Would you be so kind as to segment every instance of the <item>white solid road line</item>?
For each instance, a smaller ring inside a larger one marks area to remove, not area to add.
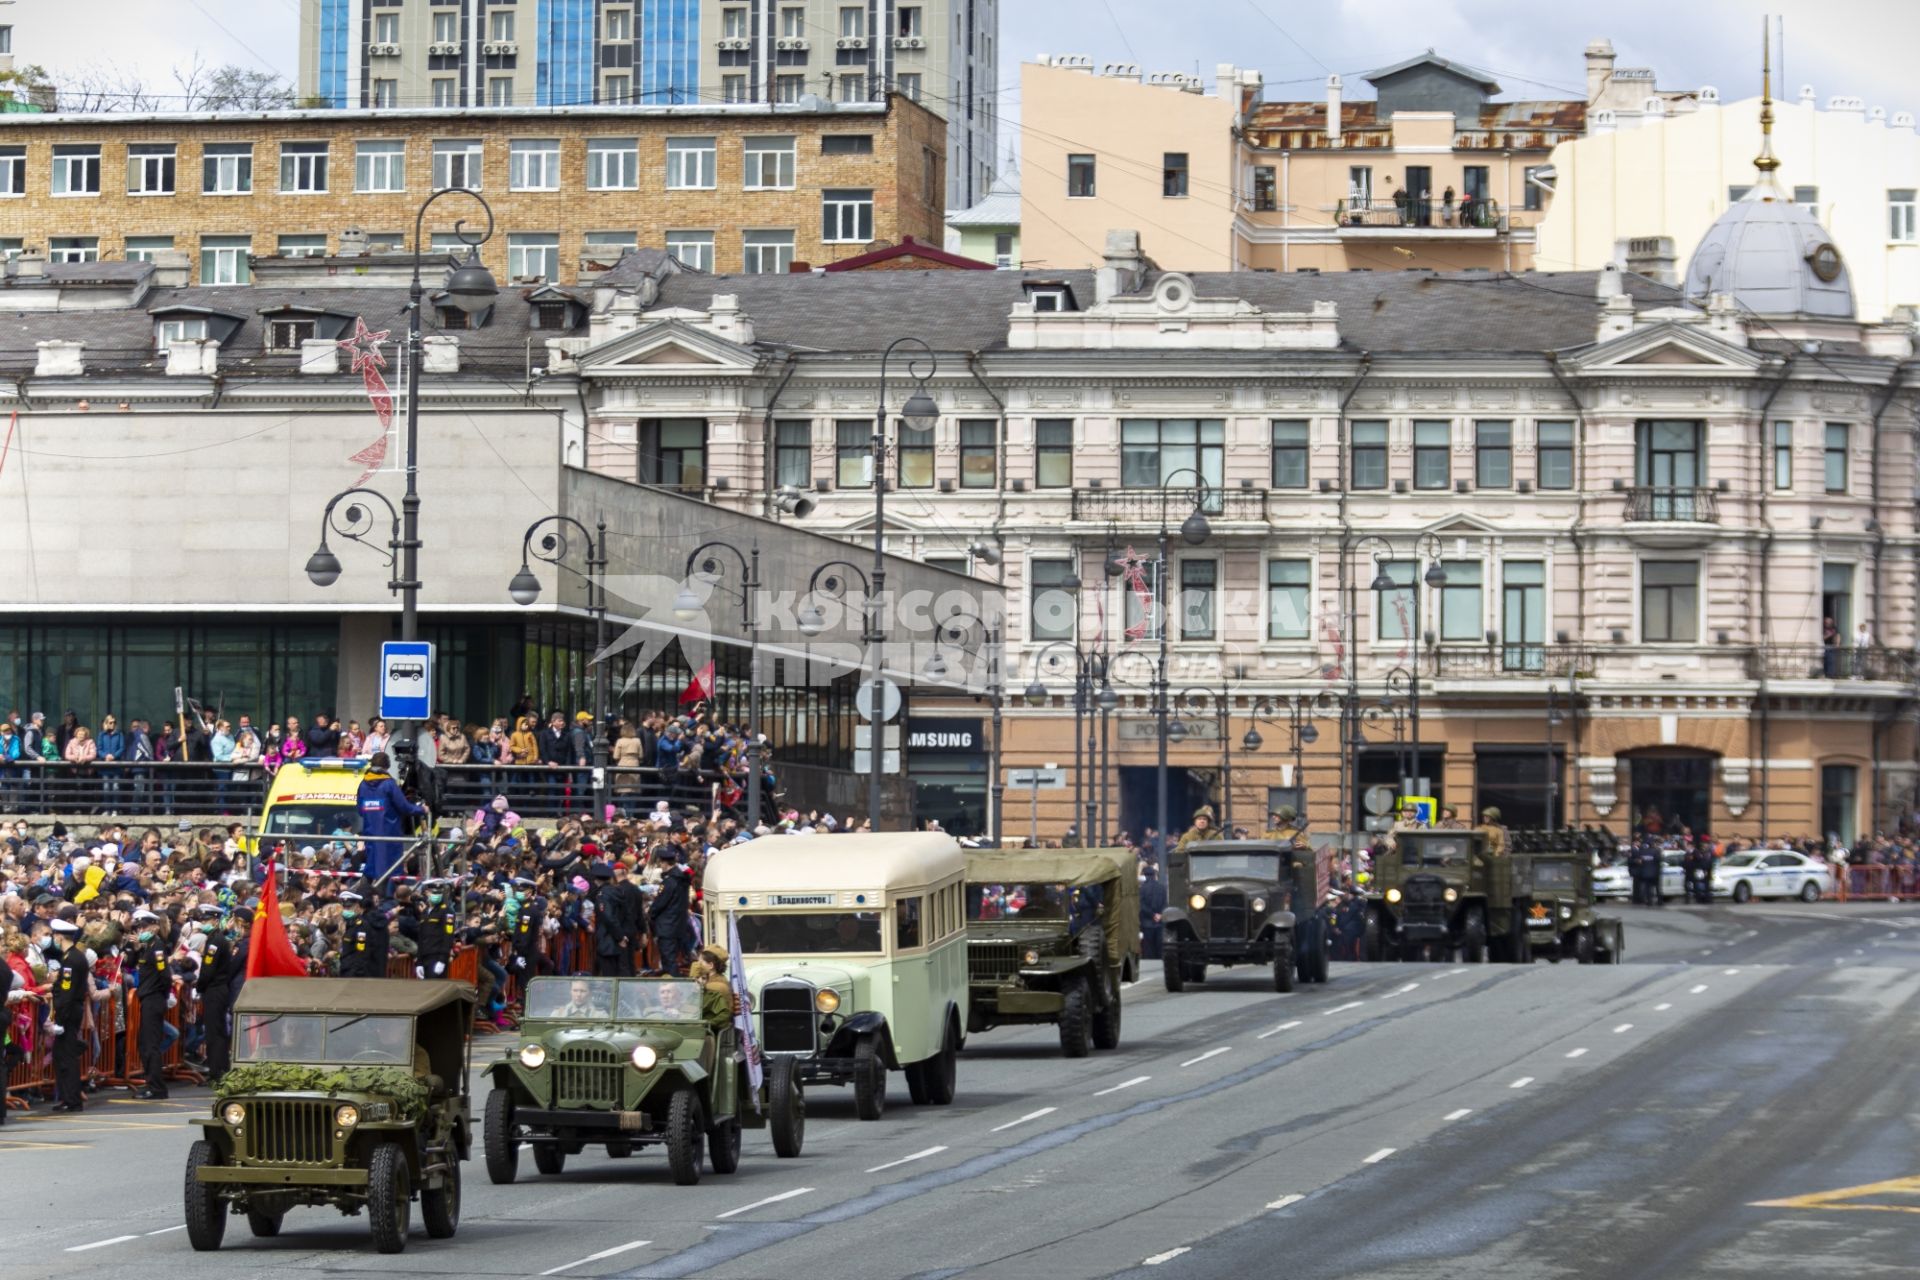
[[[1191,1251],[1190,1247],[1182,1246],[1144,1259],[1142,1265],[1149,1266],[1158,1266]]]
[[[1230,1051],[1231,1046],[1222,1046],[1207,1051],[1204,1053],[1179,1064],[1183,1068],[1202,1062]]]
[[[1283,1196],[1279,1199],[1266,1205],[1266,1209],[1273,1210],[1285,1208],[1304,1199],[1303,1195],[1295,1194],[1289,1194]]]
[[[1299,1027],[1302,1023],[1298,1020],[1291,1020],[1276,1027],[1266,1032],[1261,1033],[1255,1038],[1262,1040],[1285,1031]]]
[[[1697,995],[1706,992],[1709,988],[1707,984],[1697,984],[1690,989],[1689,994]]]
[[[1576,1059],[1585,1055],[1589,1051],[1585,1048],[1582,1047],[1571,1050],[1564,1056],[1569,1059]]]
[[[1361,1007],[1365,1001],[1356,1001],[1348,1002],[1323,1012],[1322,1016],[1330,1016],[1353,1009]]]
[[[1446,1115],[1443,1120],[1449,1122],[1456,1121],[1465,1117],[1471,1113],[1473,1109],[1467,1108],[1460,1108]]]
[[[990,1132],[1000,1132],[1041,1117],[1051,1114],[1058,1109],[1054,1107],[1045,1107],[994,1128]]]
[[[873,1173],[893,1168],[938,1154],[947,1150],[947,1146],[942,1145],[928,1148],[903,1158],[868,1169],[866,1173]]]
[[[176,1225],[145,1233],[148,1236],[156,1236],[186,1229],[185,1224]]]
[[[759,1208],[810,1193],[815,1189],[803,1187],[769,1197],[729,1211],[716,1215],[716,1220],[726,1219]]]
[[[1634,1024],[1630,1023],[1624,1023],[1612,1028],[1613,1034],[1621,1034],[1632,1029]]]
[[[599,1252],[589,1256],[539,1273],[542,1277],[557,1275],[576,1267],[598,1261],[648,1245],[650,1240],[637,1240]]]
[[[1148,1081],[1153,1077],[1144,1075],[1132,1078],[1114,1086],[1095,1092],[1092,1096],[1097,1097],[1109,1095]]]
[[[1521,1089],[1533,1083],[1534,1078],[1530,1076],[1523,1076],[1512,1082],[1509,1086],[1510,1089]]]
[[[1364,1158],[1362,1163],[1370,1165],[1378,1163],[1395,1153],[1396,1149],[1389,1147],[1378,1150]]]
[[[66,1248],[66,1252],[82,1252],[134,1240],[140,1237],[133,1235],[122,1235],[117,1237]]]
[[[1671,1003],[1662,1003],[1654,1006],[1654,1011],[1661,1012],[1669,1010],[1673,1007]]]

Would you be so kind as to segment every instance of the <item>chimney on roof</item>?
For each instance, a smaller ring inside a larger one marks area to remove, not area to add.
[[[370,240],[368,233],[358,228],[346,228],[339,234],[338,257],[355,257],[364,256],[369,252]]]
[[[1132,229],[1114,229],[1107,232],[1103,266],[1096,274],[1096,301],[1103,304],[1115,297],[1137,291],[1144,280],[1148,262],[1141,248],[1140,233]]]
[[[1677,255],[1674,238],[1670,236],[1631,237],[1616,243],[1615,261],[1624,262],[1627,270],[1669,286],[1678,287]]]
[[[20,279],[44,279],[47,273],[48,260],[46,254],[37,248],[22,251],[14,259],[15,275]]]
[[[1342,136],[1342,78],[1337,74],[1330,74],[1327,79],[1326,94],[1327,111],[1326,134],[1331,144],[1338,145]]]
[[[1586,75],[1586,98],[1589,106],[1597,103],[1606,90],[1611,80],[1616,56],[1614,48],[1607,38],[1602,37],[1591,42],[1585,49]]]
[[[191,282],[190,258],[185,250],[175,249],[154,251],[150,261],[153,268],[152,285],[157,288],[186,288]]]

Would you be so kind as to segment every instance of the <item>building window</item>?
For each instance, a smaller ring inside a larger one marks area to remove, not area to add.
[[[1843,494],[1849,491],[1849,445],[1850,429],[1847,424],[1827,423],[1824,432],[1823,467],[1825,491],[1830,494]]]
[[[791,190],[795,184],[796,150],[794,136],[776,136],[748,137],[743,140],[744,186],[746,190]]]
[[[699,490],[706,484],[705,425],[704,419],[667,419],[643,422],[641,426],[639,483],[685,490]]]
[[[1504,489],[1512,487],[1513,476],[1512,459],[1512,424],[1508,421],[1482,421],[1476,423],[1476,454],[1475,487],[1481,489]]]
[[[328,192],[328,144],[324,142],[283,142],[280,147],[280,189],[282,193],[314,194]]]
[[[1189,160],[1188,153],[1169,153],[1163,153],[1163,198],[1184,198],[1188,195],[1189,175]]]
[[[1524,166],[1523,171],[1523,209],[1529,211],[1543,211],[1546,192],[1537,180],[1542,166]]]
[[[805,9],[798,7],[782,7],[780,11],[781,23],[781,35],[785,38],[803,38],[806,34],[806,18]]]
[[[865,9],[861,7],[844,6],[839,9],[839,37],[851,39],[864,37],[865,32]]]
[[[404,191],[405,141],[389,140],[385,141],[361,141],[356,144],[355,177],[357,191],[363,193],[387,193]]]
[[[602,87],[602,101],[616,104],[629,103],[632,99],[632,78],[630,74],[607,74]]]
[[[1830,678],[1842,674],[1840,647],[1851,643],[1854,621],[1854,588],[1855,566],[1848,563],[1826,563],[1821,566],[1820,616],[1822,620],[1823,660],[1824,674]]]
[[[510,144],[510,166],[509,179],[510,191],[557,191],[559,187],[560,145],[558,139],[513,139]]]
[[[1191,488],[1202,478],[1217,496],[1223,487],[1224,424],[1219,420],[1152,420],[1128,419],[1122,423],[1122,486],[1132,488],[1158,488],[1168,484]]]
[[[1382,420],[1352,423],[1351,448],[1351,488],[1357,490],[1382,489],[1387,487],[1388,458],[1387,453],[1388,424]]]
[[[1375,601],[1376,637],[1382,640],[1405,640],[1412,632],[1412,616],[1416,567],[1414,561],[1394,560],[1375,561],[1376,573],[1373,588]],[[1381,589],[1383,576],[1387,589]]]
[[[406,241],[404,233],[398,231],[368,232],[367,241],[369,252],[375,253],[394,252],[404,252],[406,248]]]
[[[717,145],[715,137],[671,137],[666,140],[666,185],[668,190],[713,190],[717,184]]]
[[[1793,202],[1800,207],[1817,214],[1819,201],[1819,187],[1814,185],[1798,185],[1793,188]]]
[[[1096,193],[1096,158],[1090,154],[1074,154],[1068,156],[1067,193],[1070,198],[1093,198]]]
[[[509,277],[516,280],[530,280],[553,281],[559,278],[559,237],[557,233],[513,233],[508,235],[509,263]]]
[[[26,192],[26,146],[0,146],[0,196],[24,196]]]
[[[873,238],[873,192],[869,190],[829,189],[823,192],[823,241],[827,243],[865,243]]]
[[[97,195],[100,193],[100,147],[96,145],[57,145],[52,150],[51,193],[56,196]]]
[[[627,9],[607,9],[603,15],[603,40],[610,42],[626,42],[632,40],[632,11]]]
[[[1304,421],[1276,421],[1271,424],[1271,484],[1273,488],[1303,489],[1309,486],[1309,424]]]
[[[1836,838],[1841,846],[1850,846],[1857,837],[1858,791],[1858,772],[1854,765],[1823,765],[1821,771],[1821,834],[1831,839]]]
[[[494,8],[489,12],[488,41],[493,42],[510,42],[516,40],[516,14],[512,8]]]
[[[1545,564],[1541,561],[1516,560],[1503,562],[1502,569],[1501,627],[1503,639],[1502,669],[1513,671],[1536,671],[1544,669],[1545,607]]]
[[[1441,639],[1445,641],[1476,641],[1482,639],[1483,623],[1482,600],[1483,572],[1481,562],[1474,560],[1454,560],[1442,562],[1447,581],[1440,589]]]
[[[1364,210],[1371,206],[1373,195],[1373,183],[1371,166],[1349,166],[1349,177],[1348,198],[1350,206],[1357,209]]]
[[[587,185],[589,190],[636,190],[638,186],[637,169],[638,165],[637,138],[595,138],[587,142]],[[673,187],[673,140],[669,139],[669,168],[668,187]]]
[[[432,105],[437,108],[452,108],[460,105],[459,82],[455,77],[436,77],[431,80],[432,96]]]
[[[897,91],[904,97],[918,104],[922,99],[922,73],[903,73],[896,77]]]
[[[1254,210],[1260,212],[1272,212],[1277,210],[1278,202],[1275,169],[1271,166],[1256,166],[1253,171],[1253,186],[1252,193]]]
[[[148,144],[134,143],[128,145],[128,165],[127,190],[129,195],[173,195],[176,190],[176,145],[171,143]]]
[[[721,37],[729,39],[748,39],[747,20],[747,10],[743,7],[726,7],[721,10],[722,22]]]
[[[394,11],[375,13],[372,17],[373,43],[399,43],[399,13]]]
[[[997,480],[997,424],[992,420],[963,420],[959,427],[960,463],[960,486],[964,488],[993,488]]]
[[[1636,424],[1636,485],[1655,489],[1655,519],[1690,519],[1693,507],[1693,488],[1699,485],[1702,472],[1701,424],[1690,421],[1649,421]]]
[[[1073,423],[1067,419],[1038,420],[1036,427],[1036,488],[1071,488],[1073,483]]]
[[[435,190],[458,188],[477,190],[481,189],[483,144],[481,139],[434,140],[432,158],[432,182]]]
[[[372,86],[371,107],[378,109],[391,109],[398,106],[398,81],[393,79],[375,79]]]
[[[902,37],[924,37],[925,33],[922,8],[917,5],[902,5],[898,11],[898,35]]]
[[[1418,421],[1414,423],[1413,481],[1415,489],[1446,489],[1451,482],[1450,469],[1451,423],[1444,421]]]
[[[327,238],[324,233],[280,234],[277,239],[277,254],[282,257],[325,257],[328,249]]]
[[[202,236],[200,244],[200,284],[205,285],[245,285],[250,281],[249,256],[251,245],[249,236]]]
[[[1793,428],[1791,422],[1774,422],[1772,430],[1773,488],[1779,491],[1790,491],[1793,486]]]
[[[250,194],[253,188],[253,144],[244,142],[234,143],[207,143],[203,149],[203,194],[216,195]]]
[[[616,263],[626,254],[634,251],[637,246],[636,233],[628,231],[589,231],[584,235],[583,258],[589,262],[610,264]]]
[[[1075,561],[1070,558],[1036,559],[1028,563],[1030,623],[1028,640],[1039,642],[1073,639],[1077,612],[1075,594],[1065,584],[1075,577]]]
[[[775,425],[775,482],[777,486],[789,486],[804,489],[812,487],[811,462],[811,424],[809,420],[779,420]]]
[[[775,101],[782,104],[796,104],[805,93],[805,76],[797,74],[784,74],[775,76]]]
[[[1562,421],[1542,421],[1537,426],[1536,483],[1541,490],[1571,490],[1574,482],[1574,423]]]
[[[205,340],[208,335],[207,320],[203,317],[174,317],[160,320],[156,326],[156,349],[163,354],[176,342],[197,341]]]
[[[998,269],[1012,269],[1015,264],[1014,252],[1015,238],[1012,233],[996,233],[994,237],[994,263]]]
[[[267,351],[278,353],[300,353],[304,342],[317,337],[317,325],[313,319],[272,319],[267,325]]]
[[[1641,567],[1642,638],[1646,642],[1692,643],[1698,639],[1698,584],[1699,564],[1695,561],[1643,561]]]
[[[727,74],[722,76],[722,102],[729,104],[741,104],[749,101],[748,77],[740,74]]]
[[[1750,184],[1731,184],[1728,189],[1728,197],[1730,205],[1740,203],[1753,189]]]
[[[666,251],[687,267],[706,272],[714,271],[714,233],[710,231],[668,231],[665,238]]]
[[[942,170],[939,154],[930,147],[922,147],[921,196],[924,203],[933,208],[943,208],[944,204],[939,195],[941,186]]]
[[[496,76],[488,79],[488,105],[496,107],[505,107],[512,106],[514,101],[514,80],[508,76]]]
[[[872,483],[872,425],[864,420],[837,422],[835,438],[836,450],[836,487],[841,489],[869,487]]]
[[[434,43],[447,44],[460,44],[459,28],[461,13],[451,10],[437,10],[432,15],[432,39]]]
[[[1180,562],[1181,599],[1180,603],[1181,639],[1189,641],[1203,641],[1215,639],[1215,602],[1219,565],[1214,559],[1187,559]]]
[[[901,420],[897,425],[897,452],[898,484],[901,489],[930,488],[934,485],[934,427],[914,428]]]
[[[127,261],[153,261],[159,252],[174,249],[174,237],[166,235],[128,236],[125,243],[125,256]]]
[[[1311,627],[1311,565],[1309,561],[1296,559],[1276,559],[1268,562],[1268,639],[1278,641],[1303,640],[1309,638]]]
[[[1887,193],[1889,216],[1889,240],[1897,242],[1907,243],[1916,241],[1916,189],[1889,189]]]
[[[743,235],[743,271],[747,274],[785,274],[790,270],[794,259],[795,236],[792,231],[745,231]]]
[[[50,237],[49,246],[49,260],[54,263],[80,263],[93,262],[99,260],[98,237],[93,236]]]
[[[821,138],[821,150],[823,155],[870,155],[874,153],[874,140],[872,134],[827,134]]]
[[[844,103],[853,103],[863,101],[866,95],[866,76],[862,74],[844,74],[837,77],[837,100]]]

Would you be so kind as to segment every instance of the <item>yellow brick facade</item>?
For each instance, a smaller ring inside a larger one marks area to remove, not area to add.
[[[873,241],[896,242],[906,235],[938,244],[943,226],[946,127],[941,118],[897,95],[885,105],[841,107],[818,112],[749,110],[700,112],[613,108],[542,111],[296,111],[237,116],[140,116],[0,117],[0,146],[25,147],[25,194],[0,201],[0,238],[43,250],[60,237],[97,237],[102,260],[124,258],[129,237],[168,236],[189,255],[198,282],[200,237],[248,235],[253,255],[276,254],[280,235],[325,235],[328,252],[337,252],[343,229],[412,238],[414,214],[432,191],[435,140],[482,139],[482,192],[498,219],[495,234],[481,254],[500,279],[507,279],[509,234],[557,233],[561,283],[573,283],[589,231],[631,233],[640,247],[664,248],[668,231],[712,232],[716,272],[743,271],[745,231],[793,231],[795,261],[820,265],[868,251],[873,242],[824,243],[822,192],[838,188],[873,192]],[[743,139],[787,135],[796,138],[794,185],[790,190],[745,190]],[[588,190],[588,140],[630,137],[638,140],[638,190]],[[717,181],[709,190],[666,190],[669,137],[714,137]],[[254,143],[251,194],[203,194],[203,148],[217,142]],[[510,190],[510,150],[514,139],[558,139],[560,158],[557,191]],[[404,192],[356,192],[356,143],[363,141],[405,141]],[[51,194],[55,146],[100,145],[100,194],[83,196]],[[324,193],[281,192],[281,143],[327,142],[328,190]],[[176,144],[174,194],[129,194],[129,146],[148,143]],[[451,232],[456,219],[478,217],[472,202],[449,197],[429,210],[425,232]],[[872,154],[823,154],[824,136],[871,135]]]

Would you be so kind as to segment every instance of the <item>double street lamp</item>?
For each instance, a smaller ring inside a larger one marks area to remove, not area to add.
[[[1396,558],[1392,541],[1381,535],[1365,535],[1356,542],[1356,547],[1373,541],[1385,549],[1374,554],[1376,573],[1371,585],[1379,609],[1386,609],[1402,590],[1412,599],[1406,637],[1410,652],[1407,676],[1407,694],[1411,765],[1403,779],[1403,787],[1420,789],[1422,767],[1420,729],[1420,650],[1432,640],[1423,629],[1423,592],[1420,584],[1435,590],[1445,589],[1448,579],[1442,558],[1443,546],[1437,534],[1428,533],[1416,539],[1412,564],[1413,580],[1405,583],[1396,581],[1390,567]],[[1376,630],[1382,620],[1376,619]]]
[[[742,579],[737,594],[741,604],[741,621],[749,643],[748,715],[746,760],[748,768],[747,807],[750,816],[747,829],[751,833],[762,820],[762,780],[764,771],[760,725],[758,645],[758,596],[762,585],[759,574],[760,555],[756,541],[745,554],[726,540],[711,540],[695,548],[687,558],[684,583],[675,600],[674,612],[681,621],[693,621],[704,615],[705,601],[691,586],[696,577],[709,585],[717,585],[722,577],[723,564],[715,552],[729,552],[738,563]]]
[[[1023,692],[1030,706],[1040,706],[1047,698],[1047,688],[1039,677],[1049,655],[1057,649],[1073,655],[1074,663],[1074,819],[1081,829],[1081,847],[1095,847],[1094,832],[1100,820],[1099,799],[1104,790],[1107,771],[1096,746],[1094,712],[1098,711],[1103,720],[1118,707],[1118,697],[1111,684],[1109,659],[1106,653],[1084,651],[1069,641],[1061,640],[1044,645],[1033,657],[1033,676]],[[1096,789],[1095,772],[1100,777]]]
[[[1304,771],[1304,748],[1318,741],[1319,733],[1313,719],[1334,707],[1335,700],[1329,692],[1323,691],[1316,694],[1296,694],[1278,703],[1263,701],[1253,709],[1255,721],[1279,725],[1278,714],[1284,707],[1293,757],[1293,785],[1301,799],[1296,812],[1303,828],[1307,822],[1307,794]],[[1255,724],[1248,729],[1242,740],[1243,749],[1249,753],[1259,751],[1264,741]]]
[[[1186,546],[1203,545],[1212,533],[1204,512],[1212,497],[1212,486],[1196,468],[1182,468],[1161,479],[1155,586],[1152,621],[1158,631],[1158,653],[1153,682],[1154,713],[1157,725],[1156,796],[1157,831],[1164,847],[1168,841],[1169,777],[1168,746],[1171,731],[1169,697],[1170,630],[1165,599],[1171,556],[1169,498],[1177,492],[1191,497],[1192,507],[1178,529]],[[1177,482],[1191,475],[1193,484],[1185,487]]]
[[[597,521],[596,530],[591,532],[578,520],[566,515],[550,515],[532,522],[523,536],[522,566],[509,582],[508,593],[515,603],[524,607],[534,605],[541,592],[541,582],[529,567],[534,558],[578,574],[566,561],[569,550],[567,528],[577,530],[584,544],[588,610],[595,623],[595,669],[593,761],[596,773],[596,804],[603,812],[610,785],[606,772],[610,762],[610,743],[608,737],[608,665],[605,659],[607,606],[606,573],[608,565],[606,522],[603,517]],[[554,526],[535,544],[534,535],[547,525]]]
[[[1003,802],[1005,788],[1001,768],[1004,690],[1003,677],[1003,638],[998,627],[957,608],[945,621],[936,625],[933,652],[922,669],[929,679],[944,682],[950,671],[941,650],[950,647],[961,653],[978,655],[983,649],[987,664],[986,688],[991,710],[992,738],[989,756],[991,811],[990,830],[993,847],[1001,847]],[[969,630],[977,630],[981,637],[974,648],[960,643]]]
[[[885,683],[882,673],[885,634],[881,624],[874,579],[846,560],[833,560],[817,567],[808,580],[807,601],[795,612],[798,629],[807,637],[819,636],[827,627],[827,618],[813,597],[820,595],[836,600],[844,600],[847,590],[846,574],[859,583],[862,590],[862,638],[871,666],[871,732],[869,742],[870,761],[868,807],[869,831],[880,830],[882,777],[881,756],[884,740]],[[884,578],[884,567],[876,571]],[[880,552],[876,552],[876,563],[881,560]],[[876,530],[876,545],[881,536]]]

